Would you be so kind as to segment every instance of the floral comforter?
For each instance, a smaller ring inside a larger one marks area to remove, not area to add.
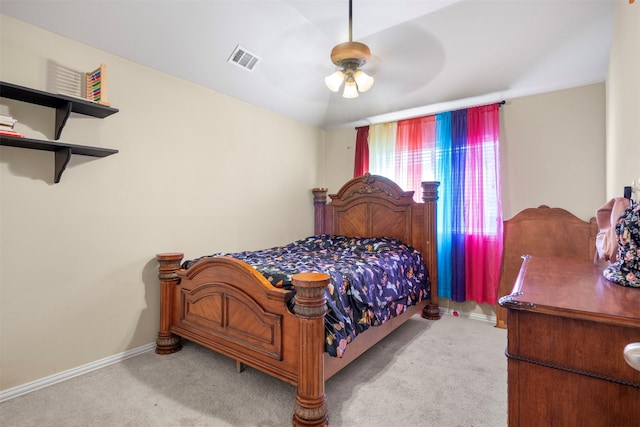
[[[291,276],[299,272],[321,272],[329,274],[331,279],[326,291],[328,309],[326,315],[326,351],[332,356],[342,357],[348,344],[359,333],[372,326],[380,325],[390,318],[403,313],[409,306],[430,298],[428,273],[424,261],[418,251],[396,239],[388,238],[353,238],[336,235],[317,235],[296,241],[285,246],[255,251],[232,253],[218,253],[209,256],[231,256],[250,264],[275,286],[292,290]],[[201,258],[183,262],[183,268],[188,268]]]

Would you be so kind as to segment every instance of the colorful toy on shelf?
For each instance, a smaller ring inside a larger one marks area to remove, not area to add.
[[[106,81],[107,67],[105,64],[101,64],[97,69],[86,73],[85,83],[86,87],[86,98],[91,101],[96,102],[102,105],[108,106],[110,105],[107,101],[107,86]]]

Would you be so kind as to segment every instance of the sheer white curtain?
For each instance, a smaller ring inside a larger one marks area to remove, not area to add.
[[[370,125],[369,130],[368,142],[369,148],[369,173],[384,176],[394,180],[395,176],[396,163],[395,156],[395,149],[397,130],[397,121],[390,123],[385,123]]]

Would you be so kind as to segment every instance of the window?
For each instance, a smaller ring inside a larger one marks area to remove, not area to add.
[[[499,103],[391,123],[370,126],[368,130],[369,172],[392,178],[402,189],[414,191],[414,200],[421,202],[421,181],[440,181],[438,205],[438,260],[439,296],[459,301],[473,300],[495,304],[497,300],[499,273],[502,254],[502,216],[499,165]]]

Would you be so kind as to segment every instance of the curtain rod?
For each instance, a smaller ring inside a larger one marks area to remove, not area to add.
[[[395,121],[402,120],[421,117],[426,117],[437,114],[447,111],[454,111],[486,105],[490,105],[496,103],[501,107],[506,104],[506,100],[502,100],[494,102],[483,103],[466,107],[458,108],[452,108],[451,110],[447,110],[443,109],[444,110],[419,115],[411,116],[404,118],[396,120]],[[371,126],[371,123],[369,124],[355,127],[356,130],[363,127]],[[392,120],[386,123],[394,121]],[[379,123],[385,123],[384,121]],[[373,124],[378,124],[377,122]]]

